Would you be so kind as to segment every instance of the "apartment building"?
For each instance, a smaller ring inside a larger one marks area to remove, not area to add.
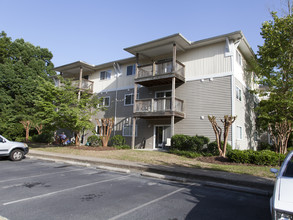
[[[237,116],[236,120],[231,127],[229,135],[229,142],[234,149],[254,149],[257,144],[257,135],[255,127],[255,116],[253,109],[257,99],[248,91],[258,86],[253,83],[254,74],[246,70],[254,54],[241,30],[232,33],[192,42],[180,34],[176,34],[123,49],[134,56],[128,58],[98,65],[92,65],[79,61],[54,68],[65,77],[75,78],[74,82],[79,89],[89,89],[93,94],[103,98],[103,104],[108,110],[101,111],[91,120],[97,126],[95,119],[114,117],[115,125],[112,135],[120,134],[125,137],[128,144],[135,148],[157,149],[170,145],[170,139],[174,134],[203,135],[215,140],[214,132],[208,119],[208,115],[216,116],[220,125],[220,120],[225,115]],[[114,63],[120,67],[118,71],[113,68]],[[93,134],[87,132],[84,142],[86,144],[86,137]]]

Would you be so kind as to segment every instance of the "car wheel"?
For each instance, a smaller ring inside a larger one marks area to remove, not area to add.
[[[10,154],[10,159],[13,161],[18,161],[23,160],[21,159],[25,156],[24,155],[23,151],[19,149],[17,149],[13,150]]]

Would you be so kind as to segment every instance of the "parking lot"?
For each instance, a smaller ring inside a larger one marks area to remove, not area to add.
[[[0,216],[11,220],[36,219],[69,219],[73,220],[90,219],[165,219],[169,220],[186,219],[270,219],[269,206],[269,198],[267,197],[215,188],[207,187],[197,183],[187,184],[143,177],[133,173],[128,174],[105,171],[90,167],[77,166],[61,163],[57,163],[27,158],[20,162],[12,162],[6,159],[0,159]]]

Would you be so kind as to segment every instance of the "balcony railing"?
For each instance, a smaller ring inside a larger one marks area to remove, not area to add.
[[[185,66],[181,62],[177,61],[175,66],[173,69],[173,62],[171,61],[167,61],[163,62],[160,62],[152,64],[143,65],[138,67],[138,74],[136,78],[136,79],[148,77],[164,75],[173,73],[183,78],[185,78]]]
[[[85,80],[87,79],[82,79],[81,88],[81,90],[87,90],[92,93],[93,93],[93,86],[94,82],[93,81]],[[72,86],[77,87],[75,88],[79,88],[79,80],[73,80],[72,82]]]
[[[172,112],[172,101],[171,97],[169,98],[156,98],[144,99],[136,100],[135,105],[135,113],[161,113]],[[180,99],[176,98],[175,99],[175,108],[174,112],[178,112],[179,113],[184,114],[183,103],[184,101]],[[148,115],[151,116],[152,116],[152,114]]]

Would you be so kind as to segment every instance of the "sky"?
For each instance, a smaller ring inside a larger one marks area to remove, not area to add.
[[[0,31],[4,31],[13,40],[22,38],[36,46],[49,49],[54,56],[52,61],[56,67],[77,61],[82,61],[95,65],[131,57],[133,56],[122,49],[180,32],[188,41],[196,41],[241,30],[256,54],[258,50],[258,45],[263,45],[263,40],[260,34],[262,23],[272,19],[269,11],[279,11],[282,6],[282,0],[146,0],[51,0],[47,1],[41,0],[0,0]]]

